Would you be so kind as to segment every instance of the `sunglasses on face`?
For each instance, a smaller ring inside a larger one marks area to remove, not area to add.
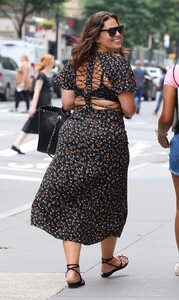
[[[124,28],[124,26],[123,25],[119,25],[119,26],[107,29],[103,29],[99,31],[101,32],[106,31],[106,33],[107,31],[110,37],[114,37],[115,36],[117,31],[121,34],[123,34]]]

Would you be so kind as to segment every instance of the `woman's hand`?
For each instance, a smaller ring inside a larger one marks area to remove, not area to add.
[[[19,87],[24,88],[25,87],[25,83],[23,82],[22,81],[19,85]]]
[[[35,114],[36,110],[36,108],[32,107],[28,110],[29,117],[30,116],[31,117]]]
[[[162,135],[160,134],[156,131],[158,139],[159,144],[164,148],[169,148],[169,142],[167,138],[167,135]]]

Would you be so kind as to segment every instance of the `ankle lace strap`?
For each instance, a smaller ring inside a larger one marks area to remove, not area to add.
[[[111,258],[107,258],[107,259],[102,258],[102,263],[107,263],[113,259],[113,255]]]
[[[68,270],[72,269],[79,268],[79,265],[77,264],[67,264],[67,268]]]

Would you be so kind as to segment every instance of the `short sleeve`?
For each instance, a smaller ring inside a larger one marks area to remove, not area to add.
[[[55,76],[54,81],[56,85],[60,85],[63,89],[70,90],[74,90],[75,88],[76,78],[76,74],[75,67],[68,62],[59,73]]]
[[[109,72],[109,77],[112,87],[116,94],[119,94],[126,91],[130,91],[134,92],[136,89],[136,82],[134,78],[134,74],[131,67],[124,58],[122,58],[117,56],[113,56],[113,59],[110,60],[110,64],[111,64],[110,68],[111,72]]]
[[[37,76],[36,80],[40,79],[41,80],[45,81],[46,79],[46,75],[44,73],[40,72]]]
[[[177,65],[174,67],[172,67],[169,69],[168,70],[165,77],[164,84],[165,85],[173,86],[174,88],[178,88],[179,84],[179,66]],[[175,75],[175,80],[174,78]]]

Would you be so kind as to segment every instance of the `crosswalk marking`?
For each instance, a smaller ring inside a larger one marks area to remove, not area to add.
[[[30,152],[34,150],[38,150],[37,149],[38,138],[36,138],[22,145],[21,150],[21,151],[27,153],[25,152]],[[1,150],[0,152],[0,156],[9,157],[16,155],[18,155],[17,153],[9,148],[10,149]]]
[[[41,178],[30,177],[24,176],[10,175],[4,174],[0,174],[0,179],[11,180],[21,181],[36,182],[40,182],[41,180]]]

